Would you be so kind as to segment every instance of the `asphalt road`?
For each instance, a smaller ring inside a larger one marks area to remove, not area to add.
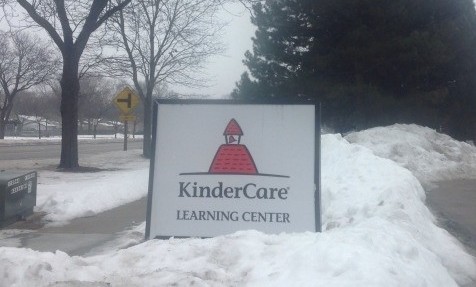
[[[59,159],[61,150],[61,146],[58,142],[53,144],[30,145],[0,146],[0,161],[5,160],[23,160],[27,159],[31,160],[52,159]],[[119,140],[114,142],[98,140],[97,142],[79,142],[79,155],[92,155],[112,151],[118,151],[123,150],[123,142]],[[142,148],[142,141],[128,141],[128,148],[133,149]]]

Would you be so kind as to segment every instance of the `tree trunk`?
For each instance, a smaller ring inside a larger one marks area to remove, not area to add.
[[[88,130],[87,134],[90,135],[91,133],[92,125],[91,120],[89,117],[87,121],[88,125]]]
[[[145,100],[144,105],[144,121],[143,142],[143,156],[147,158],[151,158],[151,147],[152,117],[152,104],[153,106],[152,96],[148,95]]]
[[[6,130],[6,126],[9,118],[9,114],[10,114],[8,109],[10,108],[10,112],[12,107],[6,106],[4,108],[0,110],[0,139],[4,139]]]
[[[0,119],[0,139],[4,139],[5,135],[6,124],[3,118],[1,116]]]
[[[135,139],[136,129],[137,121],[134,121],[133,130],[133,134],[132,135],[133,139]]]
[[[71,55],[65,55],[62,57],[64,58],[63,71],[62,77],[60,82],[62,90],[61,99],[62,132],[61,155],[59,168],[69,169],[79,167],[78,156],[78,141],[77,137],[78,133],[78,106],[79,84],[78,69],[79,59]],[[71,50],[65,53],[75,54]]]

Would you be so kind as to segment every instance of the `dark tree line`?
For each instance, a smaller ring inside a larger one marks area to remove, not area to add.
[[[252,52],[247,52],[245,62],[251,74],[243,74],[232,95],[236,98],[317,98],[322,102],[324,123],[342,132],[349,130],[396,123],[416,123],[443,130],[460,139],[476,139],[476,50],[476,15],[473,0],[358,0],[354,1],[334,0],[280,0],[254,5],[252,20],[257,29]]]

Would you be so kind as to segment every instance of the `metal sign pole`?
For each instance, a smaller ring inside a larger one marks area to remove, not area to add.
[[[128,134],[127,136],[128,130],[128,121],[126,120],[124,124],[124,146],[123,151],[127,151],[127,140]]]

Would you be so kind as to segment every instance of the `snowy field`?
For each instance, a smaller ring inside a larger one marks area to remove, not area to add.
[[[7,136],[4,140],[0,140],[0,146],[23,145],[29,145],[50,144],[54,143],[59,145],[61,142],[61,137],[57,136],[43,137],[40,139],[37,137],[15,137]],[[78,135],[78,140],[81,142],[98,142],[103,141],[101,142],[122,141],[124,138],[124,134],[120,133],[115,134],[117,135],[97,135],[95,140],[93,135]],[[135,135],[134,138],[137,139],[141,139],[144,137],[141,135]],[[128,134],[128,139],[132,139],[134,137],[130,134]]]
[[[476,279],[476,265],[474,260],[448,232],[436,226],[436,220],[425,205],[425,193],[420,182],[428,184],[438,178],[476,178],[476,148],[425,128],[414,125],[395,125],[342,136],[329,134],[322,137],[322,204],[323,232],[269,235],[250,230],[209,239],[179,239],[143,241],[144,224],[124,233],[102,254],[89,257],[70,256],[61,251],[51,253],[19,248],[0,247],[0,286],[340,286],[426,286],[431,287],[472,286]],[[72,218],[94,214],[142,197],[147,194],[148,163],[139,157],[139,151],[128,153],[109,153],[97,158],[84,160],[83,164],[102,168],[109,171],[73,175],[46,170],[40,171],[37,211],[45,212],[50,225],[64,224]]]

